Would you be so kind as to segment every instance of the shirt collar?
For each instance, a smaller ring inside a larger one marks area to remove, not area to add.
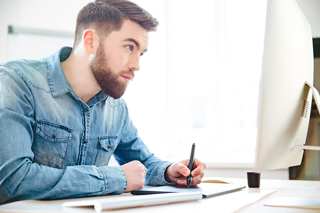
[[[65,61],[70,55],[72,51],[72,47],[62,47],[61,49],[52,55],[48,58],[48,80],[52,95],[55,97],[70,92],[75,96],[76,96],[71,87],[65,76],[64,72],[61,65],[61,62]],[[101,90],[96,96],[92,98],[92,102],[99,102],[105,100],[107,97]],[[78,97],[75,98],[79,99]]]
[[[53,97],[55,97],[72,91],[72,89],[66,78],[61,65],[61,62],[65,61],[70,55],[73,48],[69,47],[62,47],[61,49],[52,55],[48,57],[48,81]]]

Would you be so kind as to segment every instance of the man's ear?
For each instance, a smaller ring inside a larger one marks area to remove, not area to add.
[[[96,50],[99,45],[99,38],[97,34],[94,30],[90,29],[88,29],[84,31],[83,36],[83,44],[85,49],[88,54],[95,54]]]

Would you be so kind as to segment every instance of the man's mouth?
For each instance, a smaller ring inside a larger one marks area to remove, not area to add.
[[[130,75],[121,75],[122,78],[127,82],[129,82],[132,78],[132,76]]]

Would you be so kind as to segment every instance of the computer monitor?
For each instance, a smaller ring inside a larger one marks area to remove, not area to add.
[[[312,99],[312,93],[315,97],[317,103],[319,95],[313,86],[313,75],[314,71],[313,66],[314,59],[313,54],[312,35],[311,28],[303,13],[295,0],[268,0],[266,22],[265,38],[259,98],[256,152],[254,171],[260,171],[287,168],[293,166],[300,165],[304,151],[304,149],[319,149],[319,147],[310,147],[304,146],[306,139],[310,116]]]

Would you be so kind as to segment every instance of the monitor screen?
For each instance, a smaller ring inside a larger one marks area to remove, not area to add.
[[[313,51],[311,27],[299,7],[295,0],[268,0],[265,35],[263,59],[259,98],[258,119],[258,129],[254,170],[259,171],[286,168],[300,164],[302,159],[303,153],[302,145],[305,144],[311,110],[312,92],[311,87],[313,88]],[[306,85],[307,81],[310,86]]]

